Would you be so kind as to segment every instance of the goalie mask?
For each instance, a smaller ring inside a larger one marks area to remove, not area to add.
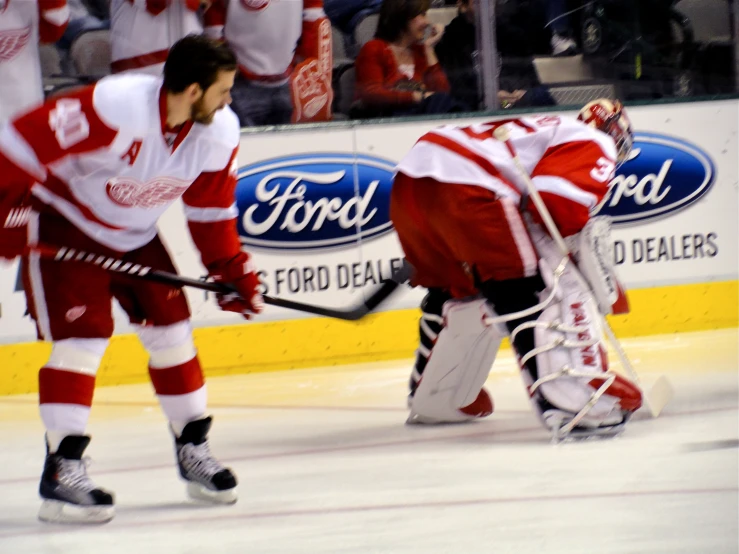
[[[583,107],[578,115],[577,119],[607,134],[613,138],[617,149],[617,163],[620,164],[627,160],[633,144],[633,130],[629,119],[622,105],[618,100],[599,99],[590,102]]]

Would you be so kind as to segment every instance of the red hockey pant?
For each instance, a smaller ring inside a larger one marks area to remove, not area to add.
[[[497,196],[494,192],[479,186],[443,183],[430,178],[413,178],[398,172],[391,191],[390,215],[405,255],[416,271],[412,283],[419,286],[444,289],[457,298],[479,293],[475,284],[475,274],[480,281],[513,279],[536,274],[538,258],[515,201]]]

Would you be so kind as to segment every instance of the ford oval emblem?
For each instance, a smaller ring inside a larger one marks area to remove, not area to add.
[[[715,165],[707,153],[695,145],[674,137],[651,133],[637,133],[632,151],[628,160],[620,166],[609,186],[609,192],[599,208],[598,214],[611,216],[614,224],[628,224],[666,216],[687,207],[706,194],[715,181],[716,175]]]
[[[395,163],[371,156],[342,153],[322,153],[280,157],[244,167],[239,170],[236,194],[239,217],[238,227],[242,242],[246,246],[273,249],[315,249],[336,247],[379,236],[393,230],[389,216],[389,200]]]

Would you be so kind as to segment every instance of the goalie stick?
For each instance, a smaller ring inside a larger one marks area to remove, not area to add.
[[[643,400],[652,417],[657,417],[674,396],[674,389],[665,376],[661,375],[657,380],[648,394],[644,388],[638,375],[630,361],[625,351],[616,337],[605,316],[601,315],[604,329],[609,341],[616,352],[622,364],[632,379],[641,390]],[[530,175],[523,165],[510,139],[509,131],[503,126],[498,126],[493,133],[495,138],[505,144],[511,155],[515,166],[527,187],[529,196],[533,202],[550,235],[555,242],[563,257],[570,260],[570,252],[532,180]]]
[[[100,255],[66,247],[54,247],[42,245],[30,246],[30,250],[39,253],[43,258],[61,262],[70,261],[89,263],[100,267],[105,270],[155,282],[181,287],[187,286],[215,293],[232,293],[236,290],[227,285],[210,281],[189,278],[111,257]],[[350,309],[337,309],[318,306],[264,295],[264,304],[347,321],[359,320],[373,311],[396,291],[398,287],[410,279],[412,267],[405,261],[403,265],[390,279],[383,280],[378,288],[363,302]]]

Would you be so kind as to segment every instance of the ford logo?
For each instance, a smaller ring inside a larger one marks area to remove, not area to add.
[[[240,216],[238,226],[243,244],[252,247],[278,249],[314,249],[335,247],[378,236],[391,231],[393,226],[389,219],[389,198],[395,164],[376,157],[343,153],[328,153],[279,157],[239,169],[236,196]]]
[[[598,214],[611,216],[614,224],[627,224],[665,216],[685,208],[706,194],[715,181],[716,173],[714,164],[708,155],[697,146],[677,138],[651,133],[636,133],[634,146],[628,160],[620,166],[609,186],[609,192],[598,210]]]

